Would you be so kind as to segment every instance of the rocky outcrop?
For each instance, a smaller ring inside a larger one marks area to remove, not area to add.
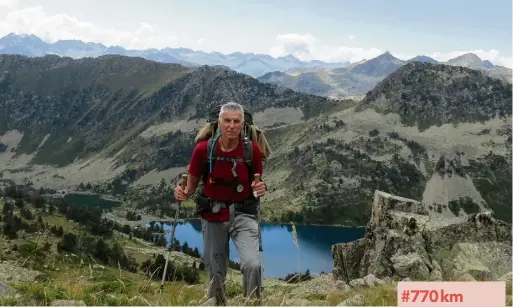
[[[38,280],[43,280],[46,278],[46,274],[38,271],[33,270],[23,267],[19,264],[13,261],[0,261],[0,280],[3,282],[9,283],[32,282]]]
[[[472,214],[460,219],[449,219],[440,215],[431,215],[421,202],[392,195],[380,191],[376,191],[370,220],[367,225],[364,237],[356,241],[332,245],[334,264],[333,276],[337,279],[347,282],[372,274],[378,278],[389,277],[397,281],[406,278],[413,280],[456,280],[470,276],[477,280],[498,280],[506,274],[512,271],[511,263],[512,251],[512,231],[511,224],[494,219],[491,213],[482,213]]]

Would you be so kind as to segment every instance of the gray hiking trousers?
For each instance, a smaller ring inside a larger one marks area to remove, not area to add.
[[[218,304],[222,304],[226,302],[226,294],[225,283],[229,262],[229,238],[231,237],[241,259],[241,270],[243,274],[243,295],[246,297],[260,298],[260,288],[261,282],[259,250],[258,225],[257,217],[252,215],[235,212],[233,205],[230,209],[230,220],[226,222],[211,222],[202,219],[202,233],[204,249],[203,260],[208,271],[209,283],[208,298],[215,298]]]

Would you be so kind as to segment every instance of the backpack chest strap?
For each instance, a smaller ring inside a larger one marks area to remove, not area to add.
[[[232,162],[233,164],[231,171],[234,177],[238,177],[236,170],[237,164],[237,162],[241,162],[245,161],[241,158],[225,157],[216,156],[211,158],[213,160],[219,161],[223,161]]]
[[[243,162],[243,159],[241,158],[225,157],[221,157],[217,156],[212,158],[215,160],[220,161],[234,162],[235,163],[239,162]]]
[[[216,154],[215,145],[220,136],[221,136],[220,131],[217,131],[215,136],[211,137],[208,141],[207,149],[208,161],[208,173],[211,175],[213,171],[213,165],[215,161],[223,161],[232,162],[233,166],[231,170],[234,177],[237,177],[236,168],[238,162],[243,162],[246,166],[248,170],[248,174],[251,182],[253,178],[252,167],[253,150],[251,141],[246,137],[243,138],[243,158],[237,158],[218,156]]]

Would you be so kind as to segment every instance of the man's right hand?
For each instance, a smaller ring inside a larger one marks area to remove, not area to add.
[[[187,187],[183,188],[181,185],[177,185],[174,191],[175,200],[182,201],[186,200],[188,192],[188,188]]]

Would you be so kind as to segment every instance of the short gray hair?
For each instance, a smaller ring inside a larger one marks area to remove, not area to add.
[[[243,106],[235,102],[229,102],[221,106],[219,114],[219,120],[223,119],[222,118],[223,113],[227,111],[238,111],[240,112],[242,117],[242,121],[244,121],[244,110]]]

